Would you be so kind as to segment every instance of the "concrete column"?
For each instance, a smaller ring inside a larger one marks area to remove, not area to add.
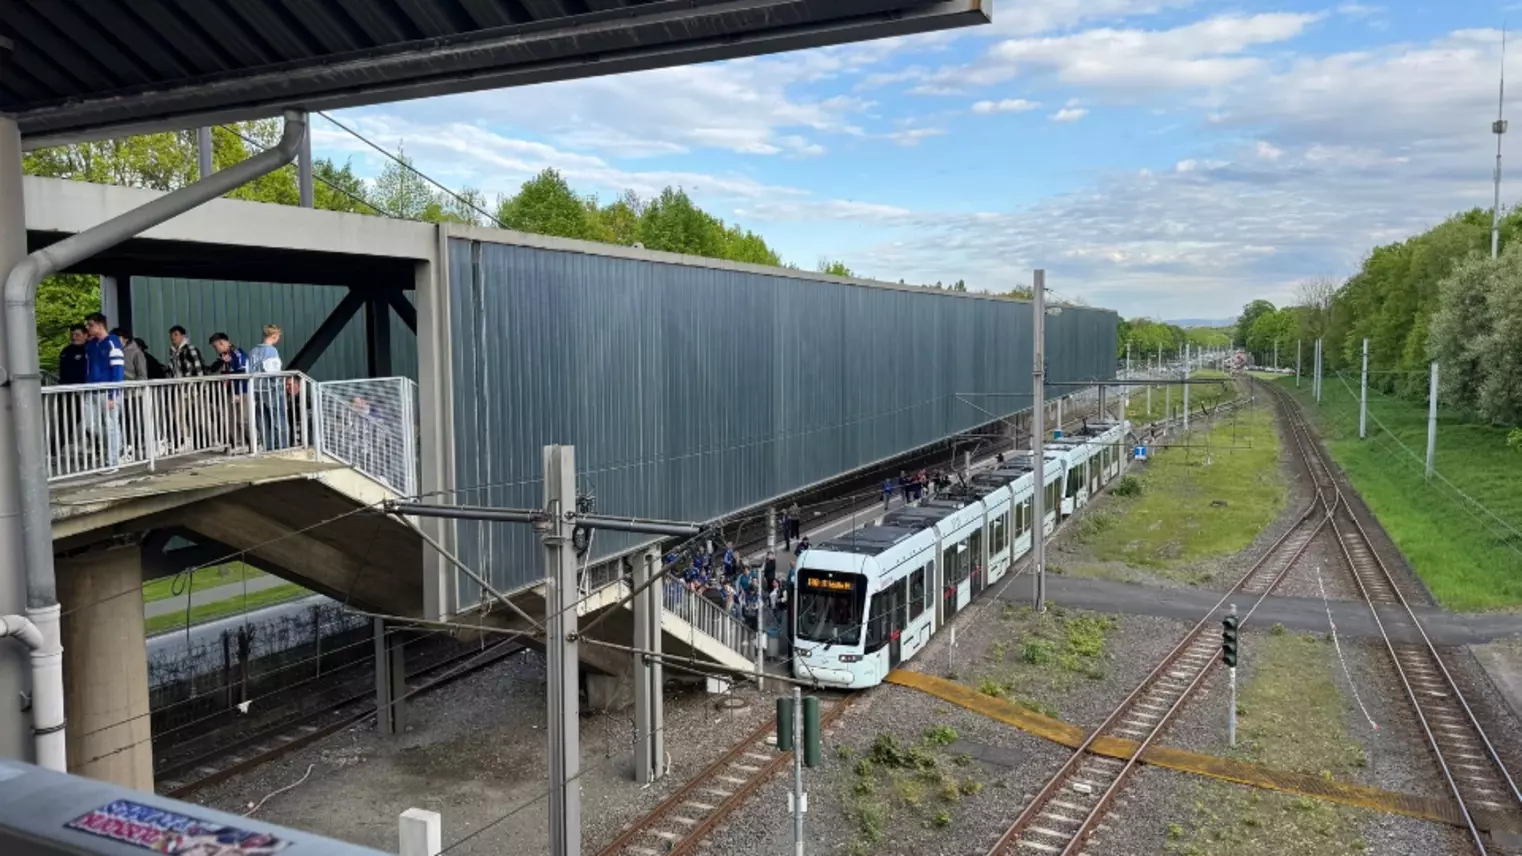
[[[304,133],[297,161],[299,202],[301,207],[314,208],[314,182],[310,126]]]
[[[62,621],[68,765],[72,773],[151,793],[154,786],[140,548],[136,545],[106,550],[93,550],[55,560],[60,603],[65,613]]]
[[[212,132],[212,128],[208,126],[197,129],[197,149],[199,178],[203,179],[209,177],[214,170]]]
[[[21,539],[19,462],[16,456],[16,441],[10,415],[12,411],[10,386],[0,383],[0,614],[24,614],[26,606],[25,565]],[[14,121],[0,114],[0,278],[4,277],[27,253],[19,132]],[[22,700],[30,685],[29,654],[22,645],[0,642],[0,757],[34,760],[30,713],[23,712]],[[0,329],[3,329],[5,310],[0,301]]]

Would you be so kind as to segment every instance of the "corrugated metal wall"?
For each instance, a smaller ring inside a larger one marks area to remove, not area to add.
[[[292,284],[134,277],[132,281],[133,334],[148,342],[152,353],[161,360],[168,349],[168,328],[182,324],[208,361],[207,341],[214,332],[223,331],[245,350],[262,340],[262,326],[269,321],[282,326],[281,356],[288,363],[347,293],[347,287]],[[367,377],[364,316],[363,309],[354,316],[309,373],[319,381]],[[417,378],[417,337],[391,312],[392,373]]]
[[[552,443],[574,443],[582,490],[595,494],[599,512],[704,521],[985,423],[989,416],[957,400],[956,393],[1024,393],[1024,397],[983,398],[980,405],[1007,413],[1030,406],[1031,319],[1029,304],[789,277],[455,239],[449,246],[451,348],[457,489],[461,503],[516,507],[540,505],[542,446]],[[1116,315],[1108,310],[1069,309],[1049,319],[1049,375],[1053,381],[1113,377]],[[528,527],[460,523],[461,557],[507,590],[542,578],[539,544]],[[639,537],[598,533],[593,560],[635,543]],[[475,603],[479,594],[462,578],[461,604]]]

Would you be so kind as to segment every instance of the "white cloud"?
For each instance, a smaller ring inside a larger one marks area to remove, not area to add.
[[[1007,40],[993,47],[982,63],[1044,73],[1065,84],[1112,90],[1137,90],[1212,87],[1235,81],[1265,69],[1264,59],[1241,54],[1249,48],[1286,41],[1300,35],[1320,15],[1291,13],[1267,13],[1248,16],[1234,15],[1222,16],[1167,30],[1096,29],[1065,36]]]
[[[1256,152],[1258,157],[1265,160],[1276,161],[1283,155],[1283,150],[1265,141],[1259,140],[1256,144]]]
[[[1049,117],[1051,121],[1064,123],[1078,121],[1087,115],[1089,111],[1083,108],[1064,107]]]
[[[1037,109],[1041,106],[1040,102],[1031,101],[1026,99],[1004,99],[999,101],[985,100],[974,103],[971,108],[974,113],[987,114],[1001,112],[1023,112]]]
[[[931,137],[942,136],[946,134],[945,129],[933,128],[912,128],[888,133],[882,136],[902,146],[916,146],[923,140]]]
[[[1029,35],[1064,30],[1097,21],[1117,21],[1192,6],[1196,0],[1024,0],[1024,2],[1004,3],[997,8],[992,29],[1002,35]]]

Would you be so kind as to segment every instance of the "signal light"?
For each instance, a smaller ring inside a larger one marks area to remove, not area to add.
[[[1223,619],[1222,650],[1222,660],[1227,667],[1236,668],[1238,660],[1239,630],[1238,618],[1234,616],[1228,616]]]

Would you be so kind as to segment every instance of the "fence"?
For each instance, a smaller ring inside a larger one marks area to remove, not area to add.
[[[416,405],[417,386],[409,379],[393,377],[373,379],[317,383],[318,417],[318,453],[339,460],[404,496],[417,496],[418,471]]]
[[[42,393],[50,481],[140,466],[152,471],[160,461],[215,453],[248,454],[312,447],[311,418],[314,382],[300,373],[287,372],[236,378],[219,375],[193,378],[45,387]]]
[[[705,634],[729,648],[747,657],[754,656],[757,643],[757,634],[755,629],[738,619],[721,605],[702,595],[692,592],[684,587],[672,586],[668,583],[663,602],[665,610],[680,617],[696,630]]]

